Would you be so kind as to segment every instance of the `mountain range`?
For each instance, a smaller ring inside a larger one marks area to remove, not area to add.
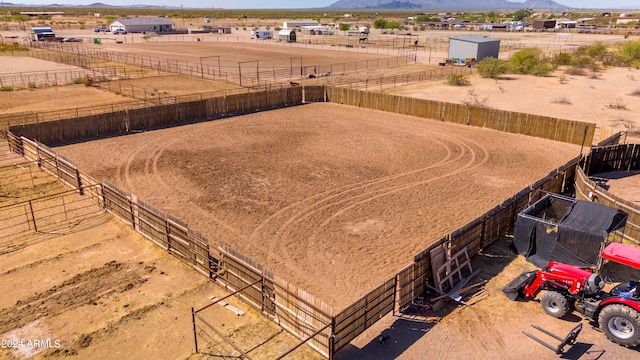
[[[328,6],[329,9],[419,9],[442,10],[481,10],[498,9],[510,10],[527,8],[528,9],[568,9],[568,7],[551,0],[528,0],[524,2],[514,2],[506,0],[408,0],[404,1],[392,0],[340,0]]]

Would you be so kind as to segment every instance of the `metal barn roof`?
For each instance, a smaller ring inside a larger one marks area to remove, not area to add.
[[[139,18],[123,18],[114,20],[114,22],[118,22],[126,26],[127,25],[172,25],[176,24],[171,20],[166,18],[160,17],[143,17]]]
[[[449,39],[452,40],[456,40],[469,42],[476,43],[500,42],[500,40],[491,38],[475,36],[459,36],[457,37],[453,37]]]

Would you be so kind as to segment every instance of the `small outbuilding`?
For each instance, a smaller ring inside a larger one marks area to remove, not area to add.
[[[538,30],[551,29],[555,28],[558,22],[554,19],[535,19],[533,23],[533,28]]]
[[[112,32],[117,29],[123,29],[130,33],[157,32],[170,32],[174,31],[173,27],[175,24],[172,20],[162,17],[141,17],[137,18],[123,18],[114,20],[109,26],[110,31]]]
[[[450,38],[449,45],[449,50],[448,57],[462,59],[472,58],[478,61],[482,60],[483,58],[490,57],[498,58],[500,45],[500,40],[486,37],[472,36],[461,36]]]
[[[280,30],[278,34],[278,38],[280,42],[286,42],[291,43],[296,42],[296,34],[295,30],[286,29],[284,30]]]

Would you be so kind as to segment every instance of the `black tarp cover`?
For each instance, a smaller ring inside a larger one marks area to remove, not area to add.
[[[519,254],[526,256],[527,260],[539,267],[544,268],[550,260],[580,266],[592,266],[597,264],[602,245],[606,240],[610,232],[622,228],[626,223],[627,214],[618,209],[596,203],[571,199],[572,203],[559,222],[537,217],[543,207],[553,208],[553,199],[546,198],[553,195],[549,194],[535,204],[519,213],[514,232],[514,244]],[[567,204],[566,200],[571,198],[562,197],[562,203]]]

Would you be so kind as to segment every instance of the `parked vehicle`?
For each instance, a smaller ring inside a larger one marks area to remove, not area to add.
[[[93,31],[96,32],[110,32],[110,30],[108,28],[104,27],[97,27],[99,28],[94,28]]]
[[[122,34],[127,34],[127,31],[124,29],[116,29],[111,32],[115,35]]]
[[[503,290],[508,297],[513,300],[520,297],[526,300],[533,300],[541,290],[547,290],[540,299],[543,310],[549,315],[557,318],[561,318],[574,308],[598,324],[603,333],[613,342],[623,346],[630,347],[640,345],[640,284],[636,281],[630,281],[621,283],[608,292],[602,291],[605,283],[600,275],[591,269],[550,261],[544,270],[525,272],[508,284]],[[601,258],[639,269],[640,265],[640,249],[632,246],[614,242],[605,247],[601,254]]]
[[[62,41],[63,42],[82,42],[82,39],[78,38],[68,37],[67,38],[63,38]]]

